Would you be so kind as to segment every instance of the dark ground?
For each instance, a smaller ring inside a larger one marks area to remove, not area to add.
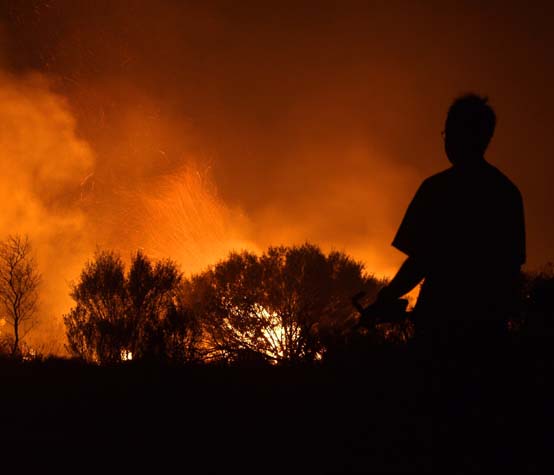
[[[39,362],[16,363],[4,361],[0,366],[2,421],[0,445],[4,450],[24,446],[58,447],[68,453],[79,454],[85,465],[122,463],[130,472],[130,465],[156,460],[177,468],[178,473],[228,473],[232,471],[264,473],[342,473],[349,472],[402,473],[477,473],[494,471],[543,472],[550,468],[550,454],[553,448],[552,360],[534,348],[512,348],[498,359],[483,365],[481,358],[443,359],[441,363],[410,349],[377,349],[352,363],[320,367],[275,368],[165,367],[133,363],[116,367],[94,367],[70,360],[49,359]]]

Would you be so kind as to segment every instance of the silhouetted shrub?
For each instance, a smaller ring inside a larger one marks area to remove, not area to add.
[[[85,360],[103,363],[114,363],[131,359],[148,359],[185,362],[195,358],[195,345],[198,332],[189,312],[179,306],[176,295],[182,276],[177,267],[171,260],[159,261],[154,264],[139,251],[132,257],[130,270],[125,274],[125,267],[120,257],[115,252],[103,251],[96,254],[95,258],[85,266],[77,283],[73,285],[71,295],[76,304],[64,318],[69,352]]]
[[[207,357],[234,362],[249,354],[249,359],[265,360],[273,364],[285,364],[316,361],[322,358],[326,350],[326,341],[334,334],[344,332],[356,318],[356,312],[351,303],[351,296],[363,289],[370,295],[375,295],[381,284],[378,280],[365,274],[362,264],[339,252],[323,253],[317,246],[306,244],[301,246],[283,247],[271,247],[259,256],[249,252],[233,253],[226,259],[186,281],[183,286],[183,298],[202,323],[206,337],[205,348]]]
[[[522,289],[522,321],[521,330],[526,337],[536,339],[546,339],[550,340],[554,335],[554,264],[548,263],[539,270],[525,274]]]

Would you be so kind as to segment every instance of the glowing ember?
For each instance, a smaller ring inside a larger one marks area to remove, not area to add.
[[[186,273],[201,271],[207,266],[228,255],[229,251],[247,249],[256,250],[256,246],[247,239],[249,224],[248,220],[240,211],[230,209],[218,197],[214,187],[206,175],[192,167],[187,167],[176,173],[157,180],[150,186],[128,196],[126,200],[129,205],[123,210],[127,215],[122,221],[131,232],[127,241],[121,244],[130,251],[139,248],[144,249],[147,254],[155,258],[171,258],[178,262]]]

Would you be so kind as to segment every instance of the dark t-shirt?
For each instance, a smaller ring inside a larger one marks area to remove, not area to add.
[[[409,206],[392,244],[396,248],[417,260],[425,270],[426,274],[415,309],[424,318],[436,321],[496,318],[506,313],[513,306],[520,266],[525,262],[525,235],[522,197],[518,189],[505,175],[485,160],[470,167],[452,167],[427,179],[421,184]]]

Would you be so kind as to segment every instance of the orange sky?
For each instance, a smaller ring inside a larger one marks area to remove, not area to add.
[[[369,271],[390,276],[404,257],[389,244],[414,190],[425,177],[447,167],[440,134],[448,105],[456,95],[472,90],[489,96],[499,122],[487,157],[518,184],[525,200],[529,268],[554,260],[554,225],[549,213],[553,199],[551,145],[554,70],[552,56],[554,7],[505,2],[285,2],[177,1],[39,0],[30,2],[0,2],[0,81],[5,95],[22,104],[10,109],[0,104],[0,117],[11,124],[1,138],[3,166],[15,171],[23,200],[37,204],[16,227],[26,230],[41,222],[43,231],[35,233],[39,252],[69,263],[50,288],[61,289],[98,244],[126,251],[141,246],[154,255],[168,254],[179,259],[186,271],[195,271],[225,254],[230,247],[263,248],[271,244],[289,244],[307,241],[345,251],[364,261]],[[11,231],[19,209],[7,199],[0,230]],[[46,251],[61,239],[73,243],[70,257]],[[44,168],[44,157],[52,162],[37,188],[36,170]],[[4,191],[14,182],[5,174]],[[44,231],[50,224],[56,232]]]

